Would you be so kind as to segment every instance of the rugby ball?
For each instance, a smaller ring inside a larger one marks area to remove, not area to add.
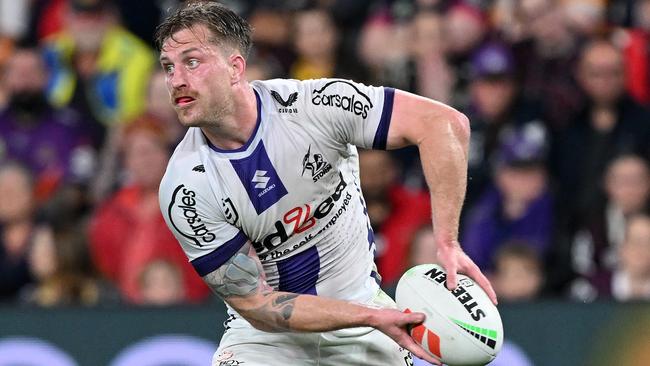
[[[494,359],[501,348],[504,336],[502,322],[498,310],[480,286],[467,276],[459,274],[457,288],[453,291],[449,291],[446,286],[446,271],[438,264],[422,264],[409,269],[399,280],[396,290],[396,302],[400,310],[407,312],[423,312],[426,316],[424,323],[411,329],[410,333],[414,340],[423,346],[423,348],[446,365],[453,366],[486,365]]]

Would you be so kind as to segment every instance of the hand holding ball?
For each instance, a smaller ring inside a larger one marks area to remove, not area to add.
[[[411,336],[432,355],[447,365],[454,366],[484,365],[492,361],[501,348],[503,341],[503,326],[498,310],[481,288],[467,276],[458,274],[458,285],[455,290],[449,291],[446,287],[446,273],[443,268],[435,264],[426,264],[411,268],[399,280],[396,291],[396,301],[400,310],[411,312],[421,312],[427,315],[425,322],[411,330]]]

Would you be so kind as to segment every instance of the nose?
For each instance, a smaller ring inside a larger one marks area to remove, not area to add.
[[[170,85],[173,89],[181,89],[187,87],[187,83],[186,76],[181,67],[180,69],[176,69],[172,74],[168,76],[168,81]]]

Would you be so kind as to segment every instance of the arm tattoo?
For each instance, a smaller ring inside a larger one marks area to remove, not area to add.
[[[218,269],[203,277],[204,281],[208,284],[215,293],[224,299],[231,296],[246,296],[255,293],[260,288],[260,284],[262,277],[259,267],[254,259],[242,253],[237,253]]]
[[[300,295],[291,293],[275,293],[265,282],[263,269],[258,261],[242,252],[238,252],[218,269],[203,277],[204,280],[216,294],[225,299],[232,296],[248,296],[260,292],[263,297],[263,304],[256,308],[246,311],[250,316],[240,313],[247,319],[257,328],[272,332],[290,330],[290,320],[293,314],[296,298]],[[244,309],[235,309],[239,311]]]
[[[272,299],[271,308],[275,308],[282,316],[285,321],[288,321],[292,315],[295,301],[295,299],[299,294],[282,294]]]
[[[268,294],[267,297],[270,297],[270,301],[265,302],[263,305],[255,310],[258,314],[264,314],[266,318],[270,320],[267,324],[266,331],[286,331],[291,329],[290,324],[290,320],[292,316],[296,299],[300,294],[284,293],[279,294],[275,293],[276,294]]]

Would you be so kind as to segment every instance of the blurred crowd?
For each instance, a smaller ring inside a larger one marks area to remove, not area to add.
[[[248,62],[248,79],[337,77],[403,89],[449,104],[469,116],[472,130],[467,193],[459,238],[466,251],[492,280],[501,302],[530,301],[551,297],[586,302],[607,298],[622,301],[650,299],[650,0],[235,0],[221,1],[248,19],[253,26],[255,47]],[[159,212],[157,190],[169,156],[184,133],[171,106],[152,38],[156,25],[180,0],[0,0],[0,302],[40,306],[109,304],[166,305],[209,301],[209,291],[192,269]],[[361,181],[377,243],[377,261],[385,288],[390,290],[408,266],[436,262],[429,200],[415,147],[394,151],[360,151]]]

